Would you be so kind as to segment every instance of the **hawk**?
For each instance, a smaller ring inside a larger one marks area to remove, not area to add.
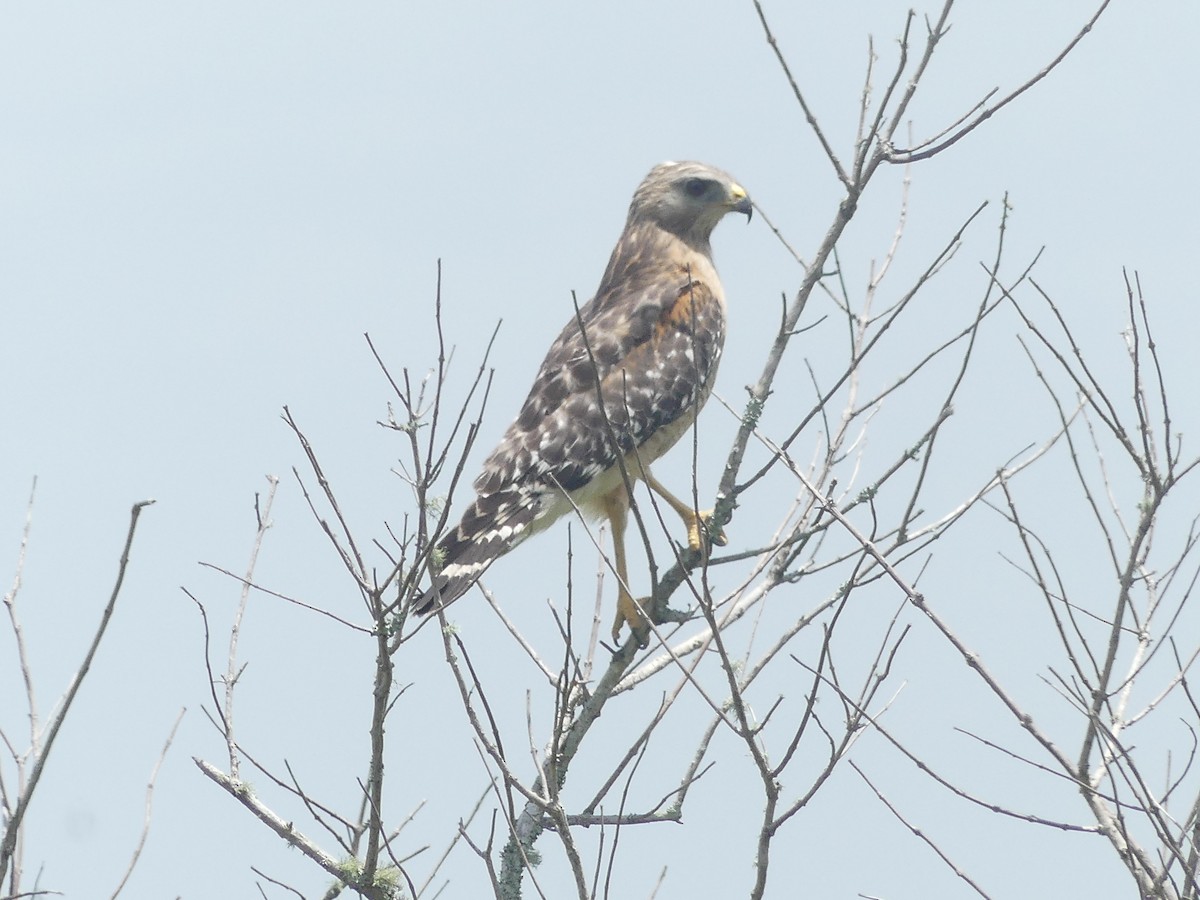
[[[619,592],[613,640],[626,622],[636,634],[646,628],[644,615],[629,591],[624,539],[629,500],[618,457],[623,457],[630,484],[641,479],[679,515],[686,526],[689,548],[699,549],[704,538],[704,517],[689,504],[675,497],[652,475],[649,467],[688,430],[712,390],[725,336],[725,297],[711,257],[710,233],[726,213],[753,214],[748,193],[724,171],[696,162],[665,162],[652,169],[634,193],[627,220],[594,297],[573,316],[550,347],[520,412],[487,460],[474,486],[477,494],[456,528],[441,538],[433,558],[440,567],[430,588],[414,601],[415,612],[425,614],[462,596],[497,558],[575,509],[610,522]]]

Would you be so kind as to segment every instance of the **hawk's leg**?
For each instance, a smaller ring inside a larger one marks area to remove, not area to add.
[[[724,546],[728,541],[723,532],[708,533],[708,523],[712,515],[712,510],[701,511],[698,516],[693,506],[680,500],[655,478],[647,467],[642,470],[642,477],[648,486],[673,508],[684,522],[687,530],[689,548],[695,551],[702,550],[702,535],[707,534],[709,540],[713,545]]]
[[[628,575],[624,540],[629,504],[628,496],[623,485],[605,497],[603,501],[604,512],[610,524],[614,545],[614,562],[618,583],[617,612],[612,631],[614,641],[618,640],[622,625],[628,623],[630,629],[635,635],[644,632],[647,627],[647,622],[637,603],[633,598],[628,588]]]

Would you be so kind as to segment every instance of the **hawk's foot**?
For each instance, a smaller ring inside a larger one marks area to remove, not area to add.
[[[713,510],[701,511],[698,517],[693,514],[687,517],[688,535],[688,545],[691,550],[698,551],[702,549],[702,536],[707,539],[707,545],[724,546],[728,543],[728,539],[723,530],[711,524]]]
[[[625,589],[621,588],[618,595],[617,606],[617,613],[613,624],[612,635],[614,642],[618,642],[621,629],[623,624],[628,624],[631,632],[638,641],[640,647],[648,647],[648,639],[649,625],[642,610],[650,603],[650,597],[636,602]]]

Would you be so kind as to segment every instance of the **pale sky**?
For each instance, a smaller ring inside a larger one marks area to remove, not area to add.
[[[279,415],[285,403],[308,433],[353,520],[372,538],[403,518],[410,497],[392,470],[404,447],[377,425],[391,397],[362,337],[368,331],[391,367],[422,373],[436,361],[431,318],[438,259],[442,261],[444,329],[455,350],[455,390],[463,392],[498,319],[492,394],[471,470],[517,411],[545,347],[596,285],[639,179],[662,159],[703,159],[734,174],[802,256],[811,256],[837,208],[838,185],[763,37],[753,5],[669,2],[589,4],[37,3],[11,0],[0,9],[0,274],[5,341],[0,360],[0,554],[12,579],[32,478],[39,479],[20,605],[44,717],[65,688],[111,589],[131,504],[148,498],[125,587],[107,639],[61,735],[27,824],[26,881],[73,898],[108,896],[122,875],[142,824],[145,783],[179,708],[189,709],[158,780],[150,839],[124,897],[258,897],[252,865],[317,897],[329,880],[197,772],[191,756],[223,762],[223,744],[201,709],[208,704],[201,621],[182,585],[206,603],[217,648],[224,646],[238,587],[198,563],[243,570],[252,546],[255,497],[271,474],[283,478],[258,580],[362,623],[359,600],[308,512],[290,469],[305,458]],[[882,304],[892,302],[979,203],[991,205],[921,314],[933,333],[979,303],[1003,196],[1010,195],[1006,263],[1015,274],[1044,246],[1035,278],[1059,303],[1122,395],[1123,266],[1141,274],[1185,434],[1194,410],[1196,179],[1192,173],[1200,7],[1190,0],[1117,1],[1059,70],[943,156],[912,168],[905,236]],[[244,632],[238,735],[249,753],[279,768],[288,759],[315,794],[353,810],[364,759],[373,646],[319,617],[256,595]],[[953,898],[975,895],[887,814],[847,769],[782,836],[770,896]],[[939,834],[995,897],[1132,897],[1132,885],[1098,837],[1056,836],[981,813],[915,782],[917,771],[877,741],[862,748],[909,812]],[[397,657],[397,684],[415,683],[390,724],[390,810],[397,819],[427,799],[404,848],[443,847],[487,782],[432,628]],[[917,138],[941,130],[994,87],[1006,94],[1052,59],[1094,11],[1093,2],[962,4],[910,113]],[[764,2],[782,48],[836,150],[850,154],[870,36],[890,72],[905,5]],[[752,834],[722,835],[719,808],[758,810],[732,743],[686,826],[627,834],[612,896],[648,897],[664,864],[671,870],[658,897],[743,896],[751,882]],[[1042,798],[1024,773],[951,731],[956,724],[1018,741],[1013,724],[966,689],[966,669],[932,638],[916,636],[896,729],[953,765],[968,750],[993,798],[1035,808]],[[1007,321],[993,331],[961,409],[962,458],[943,459],[947,505],[1053,426],[1034,379]],[[738,407],[801,273],[759,217],[723,223],[712,241],[731,306],[730,338],[716,391]],[[997,580],[945,554],[927,584],[967,635],[1013,647],[1030,636]],[[561,590],[565,526],[497,563],[487,583],[549,653],[556,643],[542,599]],[[881,173],[840,248],[845,280],[857,296],[895,233],[903,170]],[[0,628],[0,728],[21,743],[28,733],[8,623]],[[512,690],[504,713],[523,734],[526,690],[543,690],[526,658],[500,650],[484,667]],[[642,713],[664,688],[611,706],[591,754],[621,754]],[[700,420],[714,438],[701,454],[700,479],[715,487],[734,420],[714,402]],[[460,847],[443,899],[485,895],[480,862]],[[477,594],[455,605],[452,619],[481,643],[500,626]],[[911,437],[907,406],[882,411],[871,437],[882,456]],[[798,355],[764,424],[786,421],[788,390],[811,391]],[[646,774],[648,796],[677,776],[679,760],[665,755]],[[842,350],[817,328],[802,353],[819,365]],[[744,510],[730,532],[734,546],[769,528]],[[687,480],[686,450],[658,466],[663,481]],[[1055,704],[1032,676],[1017,683],[1040,710]],[[1047,804],[1040,812],[1081,820],[1082,804]],[[594,576],[594,550],[576,542],[578,572]],[[556,862],[541,874],[552,887],[566,874]]]

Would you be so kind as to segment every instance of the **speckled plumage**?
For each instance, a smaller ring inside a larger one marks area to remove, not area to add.
[[[625,226],[594,297],[579,310],[584,332],[573,314],[549,349],[521,411],[487,461],[475,484],[477,495],[457,527],[440,540],[441,569],[432,586],[413,604],[419,614],[431,611],[439,599],[445,605],[464,593],[494,560],[577,506],[589,514],[615,516],[614,532],[623,526],[627,499],[616,456],[623,453],[630,476],[637,479],[686,432],[711,391],[725,338],[725,299],[711,256],[709,237],[717,222],[729,211],[752,213],[745,191],[721,170],[691,162],[655,166],[635,192]],[[689,513],[664,491],[659,491],[686,520]],[[621,581],[625,581],[623,547],[619,552]]]

